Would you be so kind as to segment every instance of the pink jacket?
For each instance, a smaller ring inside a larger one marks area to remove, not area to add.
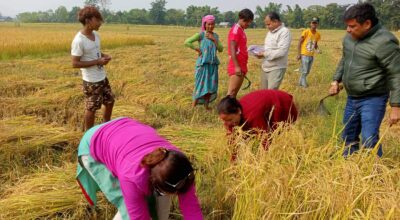
[[[162,147],[173,150],[180,150],[157,134],[156,130],[151,127],[129,118],[122,118],[110,122],[102,126],[96,131],[91,139],[90,148],[90,154],[95,160],[104,164],[119,181],[125,203],[130,219],[135,220],[149,220],[150,216],[145,197],[151,194],[151,187],[149,181],[150,172],[148,168],[144,168],[140,164],[143,157],[157,148]],[[199,202],[195,192],[195,187],[192,185],[186,193],[178,195],[179,199],[179,203],[184,219],[191,220],[198,220],[203,219]]]

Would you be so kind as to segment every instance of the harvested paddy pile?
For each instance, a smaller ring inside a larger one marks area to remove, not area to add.
[[[60,165],[65,161],[70,161],[75,153],[76,146],[79,143],[80,133],[61,127],[54,125],[40,123],[35,117],[27,116],[17,116],[19,117],[7,118],[0,121],[0,172],[1,182],[9,184],[16,181],[21,177],[30,172],[38,167],[42,167],[52,165]]]
[[[3,219],[67,219],[85,219],[91,216],[96,216],[100,219],[109,219],[115,211],[113,207],[109,206],[102,196],[98,203],[97,211],[88,209],[87,203],[82,195],[82,193],[75,179],[75,175],[76,163],[66,163],[59,167],[48,167],[38,170],[33,174],[23,178],[14,185],[6,190],[0,201],[0,218]],[[102,214],[95,214],[97,212]]]

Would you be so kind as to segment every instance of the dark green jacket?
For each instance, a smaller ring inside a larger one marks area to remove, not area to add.
[[[362,39],[356,40],[352,39],[351,35],[347,34],[343,41],[343,54],[333,79],[343,83],[348,95],[354,97],[364,97],[388,94],[390,91],[390,105],[400,107],[400,54],[399,41],[394,35],[379,24],[376,24]]]

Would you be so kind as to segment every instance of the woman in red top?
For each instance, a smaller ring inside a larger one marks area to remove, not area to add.
[[[238,23],[233,25],[228,35],[228,56],[229,54],[228,69],[229,80],[228,87],[228,95],[236,97],[237,94],[243,82],[245,76],[248,70],[247,67],[248,58],[247,45],[247,38],[244,29],[248,28],[254,19],[254,15],[252,11],[248,9],[244,9],[239,12],[239,19]]]
[[[277,90],[259,90],[250,93],[242,97],[239,102],[235,97],[227,96],[221,100],[217,107],[219,116],[224,121],[224,125],[229,135],[232,131],[233,127],[241,125],[243,130],[259,129],[268,132],[275,130],[279,122],[291,123],[296,121],[298,113],[293,101],[293,97],[289,94],[285,92]]]

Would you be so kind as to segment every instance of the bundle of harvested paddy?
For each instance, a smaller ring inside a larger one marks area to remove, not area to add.
[[[55,159],[60,156],[55,152],[67,152],[67,154],[73,153],[78,145],[81,134],[78,132],[69,130],[65,128],[47,124],[40,123],[35,117],[27,116],[18,116],[20,117],[8,118],[0,121],[0,177],[7,179],[11,179],[16,178],[16,176],[27,172],[31,166],[38,166],[47,164],[60,163],[60,161]],[[13,170],[12,174],[7,172]]]
[[[74,174],[75,168],[75,164],[67,164],[63,167],[59,168],[54,168],[50,170],[35,173],[28,177],[22,179],[15,185],[7,190],[4,194],[5,196],[0,201],[0,218],[5,219],[34,219],[42,217],[48,217],[67,214],[79,209],[82,210],[84,205],[81,192],[75,181]]]
[[[0,142],[2,146],[1,150],[3,154],[8,153],[8,154],[23,153],[23,151],[31,148],[35,148],[46,146],[51,147],[63,142],[72,143],[70,144],[76,145],[79,140],[81,134],[79,132],[68,130],[67,128],[59,127],[49,124],[43,124],[38,121],[37,118],[30,116],[18,116],[20,117],[7,118],[0,121]]]
[[[95,212],[89,213],[88,204],[83,195],[75,179],[75,175],[76,163],[66,163],[63,167],[47,168],[43,169],[21,180],[15,185],[6,190],[3,197],[0,201],[0,219],[28,219],[49,218],[53,219],[57,218],[64,219],[87,219],[89,215],[96,215],[101,219],[108,219],[115,213],[115,209],[101,196],[97,208]]]

